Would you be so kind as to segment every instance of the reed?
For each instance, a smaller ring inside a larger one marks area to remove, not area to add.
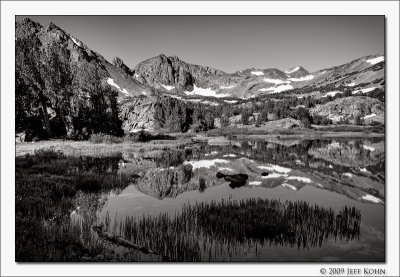
[[[337,212],[301,201],[297,202],[281,202],[277,200],[255,199],[248,199],[240,201],[224,200],[220,202],[204,202],[191,205],[184,205],[180,211],[173,216],[163,213],[156,216],[146,215],[140,218],[128,217],[112,224],[108,214],[104,219],[106,231],[115,233],[136,244],[144,245],[178,261],[192,262],[201,261],[219,261],[222,257],[231,256],[240,252],[245,247],[260,247],[267,245],[294,247],[301,249],[309,249],[315,247],[322,247],[324,242],[330,239],[341,240],[351,240],[359,238],[361,215],[360,211],[354,208],[345,207]]]
[[[86,258],[91,259],[95,255],[107,253],[104,247],[92,238],[91,229],[93,222],[87,218],[75,226],[70,224],[70,214],[75,209],[74,198],[79,191],[87,193],[114,190],[119,190],[127,186],[129,182],[129,176],[122,174],[117,174],[118,164],[121,154],[117,154],[106,157],[71,157],[51,148],[46,150],[38,150],[34,154],[16,158],[15,210],[16,228],[16,261],[20,262],[49,261],[81,261]]]

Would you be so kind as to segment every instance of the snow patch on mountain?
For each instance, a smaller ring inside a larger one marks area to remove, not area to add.
[[[290,176],[285,179],[290,180],[295,180],[300,181],[306,183],[310,183],[312,182],[311,179],[304,177],[294,176]]]
[[[274,87],[270,87],[268,88],[262,88],[258,90],[262,92],[267,91],[274,91],[275,88]]]
[[[165,85],[161,84],[163,87],[169,91],[175,88],[174,86]]]
[[[230,104],[235,103],[239,102],[236,100],[235,100],[224,100],[224,102],[228,103],[232,103]]]
[[[276,171],[282,173],[288,173],[292,170],[289,168],[287,168],[277,165],[268,164],[267,166],[258,166],[259,169],[269,170],[272,171]]]
[[[301,68],[298,66],[293,68],[292,68],[286,71],[285,72],[285,73],[289,74],[299,70]]]
[[[292,190],[296,190],[298,189],[294,186],[286,183],[282,183],[282,186],[286,188],[288,188]]]
[[[366,88],[358,90],[352,92],[352,94],[356,94],[360,92],[364,94],[374,90],[376,89],[376,87],[372,87],[370,88]]]
[[[220,98],[223,97],[228,97],[231,95],[227,94],[217,94],[216,91],[215,91],[210,88],[201,88],[194,85],[193,91],[190,92],[188,91],[183,92],[187,95],[198,95],[214,97]]]
[[[274,93],[276,93],[288,90],[293,89],[293,86],[289,85],[290,84],[287,84],[279,86],[274,89]]]
[[[115,82],[114,84],[114,80],[112,78],[108,78],[107,81],[107,83],[111,85],[112,86],[116,87],[118,90],[122,90],[121,89]]]
[[[377,203],[383,203],[382,200],[381,200],[378,198],[374,196],[368,194],[366,195],[361,197],[361,199],[372,202]]]
[[[81,47],[81,43],[77,41],[74,37],[70,36],[70,37],[75,44],[80,47]]]
[[[348,84],[345,86],[352,87],[353,87],[357,84],[353,82]]]
[[[182,97],[174,95],[167,95],[170,97],[175,98],[181,100],[182,98]]]
[[[375,115],[377,114],[373,113],[372,114],[364,116],[362,119],[365,119],[363,120],[370,118],[377,116]]]
[[[363,149],[373,152],[375,151],[375,148],[367,145],[363,145],[363,147],[362,145]]]
[[[325,95],[321,97],[326,97],[331,96],[332,97],[336,95],[337,94],[341,94],[344,92],[338,91],[330,91],[332,92],[327,92],[326,95]]]
[[[219,167],[219,170],[224,170],[232,172],[235,171],[233,169],[225,167]]]
[[[117,84],[116,84],[112,78],[108,78],[107,81],[108,84],[114,87],[119,91],[124,94],[128,96],[130,96],[130,94],[125,88],[121,89],[121,87]],[[149,94],[144,91],[142,91],[142,94],[147,96]]]
[[[277,93],[288,90],[293,89],[293,86],[292,86],[288,84],[283,84],[285,85],[281,85],[277,87],[262,88],[258,90],[262,92],[269,91],[271,93]]]
[[[264,75],[264,72],[260,71],[251,71],[252,76],[253,75],[260,76]]]
[[[297,78],[289,78],[288,80],[296,82],[298,82],[312,80],[314,77],[314,75],[308,75],[303,77]]]
[[[384,61],[384,56],[380,56],[380,57],[373,58],[365,61],[369,63],[372,65],[376,64],[380,62]]]
[[[200,168],[210,168],[211,166],[215,166],[216,164],[223,163],[229,163],[229,161],[221,159],[216,159],[212,160],[207,160],[191,161],[187,161],[183,163],[186,164],[191,164],[193,169],[194,170]]]
[[[365,167],[363,168],[358,169],[361,171],[359,172],[362,172],[370,174],[372,172],[368,171]]]
[[[291,83],[288,81],[284,81],[280,79],[275,79],[267,78],[262,79],[265,81],[263,82],[269,83],[276,84],[280,84]]]

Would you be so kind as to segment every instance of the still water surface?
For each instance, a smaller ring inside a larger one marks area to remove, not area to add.
[[[182,149],[139,154],[123,153],[116,173],[130,174],[134,181],[123,190],[104,193],[99,197],[101,205],[96,206],[97,223],[102,222],[112,226],[108,228],[117,234],[123,234],[121,224],[128,216],[137,219],[150,216],[156,217],[164,212],[173,217],[180,212],[183,206],[199,203],[219,202],[223,199],[232,201],[256,198],[284,201],[304,201],[309,204],[332,209],[336,212],[346,207],[356,207],[361,213],[359,234],[353,238],[327,237],[323,243],[301,247],[283,243],[261,243],[257,240],[241,241],[233,245],[225,242],[209,240],[202,233],[197,238],[200,242],[201,261],[384,261],[385,245],[385,197],[384,193],[385,173],[384,141],[380,139],[335,139],[301,141],[293,140],[271,141],[234,141],[220,145],[212,145],[201,143]],[[158,261],[157,257],[143,254],[139,258],[144,261]],[[124,249],[116,247],[117,251],[124,251]]]

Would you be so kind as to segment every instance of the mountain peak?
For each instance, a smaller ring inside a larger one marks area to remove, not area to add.
[[[126,65],[123,61],[123,60],[118,57],[115,57],[113,60],[112,64],[116,67],[120,68],[121,69],[126,73],[130,75],[131,73],[132,75],[132,73],[131,69],[127,66]]]
[[[42,26],[38,23],[34,21],[29,18],[25,18],[19,22],[22,24],[27,25],[40,26],[40,27]]]
[[[308,72],[304,67],[300,66],[293,66],[284,72],[292,77],[303,77],[309,74],[309,70]]]
[[[289,74],[297,71],[303,68],[302,66],[296,66],[292,67],[285,71],[285,73]]]
[[[173,55],[169,57],[171,60],[176,61],[180,61],[179,57],[177,55]]]
[[[162,53],[158,55],[153,58],[159,58],[163,60],[166,59],[168,59],[167,55],[166,55],[163,53]]]
[[[52,22],[48,22],[50,23],[45,27],[46,32],[48,32],[54,30],[62,30],[62,29]]]

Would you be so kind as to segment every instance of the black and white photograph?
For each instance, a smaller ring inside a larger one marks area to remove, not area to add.
[[[14,183],[13,210],[15,249],[11,258],[17,264],[48,263],[115,264],[125,263],[154,265],[168,263],[199,264],[245,264],[325,263],[315,274],[353,275],[346,263],[374,264],[366,274],[387,275],[383,267],[388,260],[387,215],[388,192],[387,159],[388,149],[387,76],[387,30],[385,14],[355,15],[180,15],[143,15],[23,14],[14,15],[15,59],[12,85],[15,110],[12,136],[15,158],[12,163]],[[328,265],[343,264],[333,271]]]

